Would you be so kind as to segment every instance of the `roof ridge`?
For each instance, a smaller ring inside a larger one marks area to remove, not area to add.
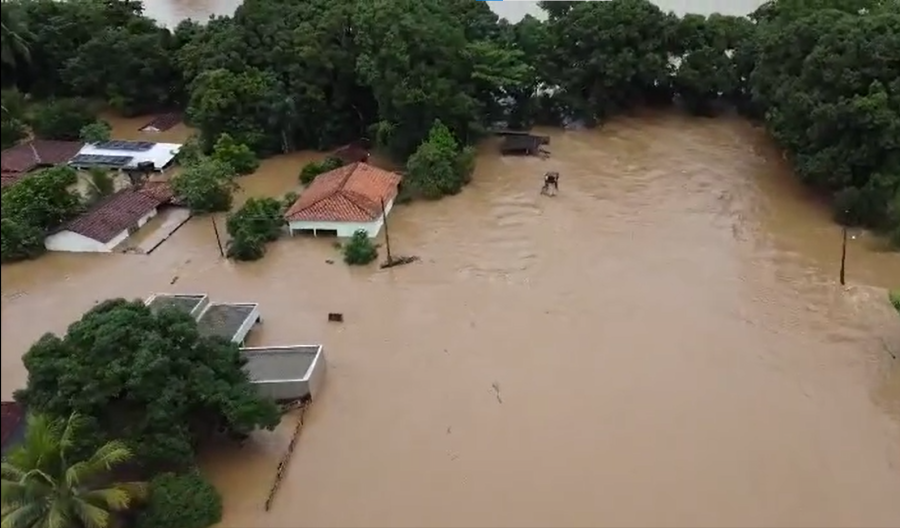
[[[345,165],[319,175],[316,178],[349,168],[346,173],[341,179],[339,185],[335,186],[334,189],[329,192],[325,193],[317,199],[306,205],[303,210],[311,208],[320,203],[341,193],[350,177],[357,169],[358,161],[357,163]],[[296,214],[300,212],[300,211],[293,213]]]

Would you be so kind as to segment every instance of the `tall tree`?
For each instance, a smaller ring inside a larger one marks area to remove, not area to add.
[[[201,335],[193,318],[186,313],[172,309],[155,313],[142,302],[117,299],[100,303],[71,325],[63,338],[48,333],[32,346],[23,359],[28,372],[28,383],[25,389],[16,393],[16,399],[32,411],[59,417],[76,411],[87,419],[91,427],[75,446],[82,450],[91,450],[111,439],[120,438],[132,446],[141,462],[154,469],[193,464],[196,448],[202,440],[219,431],[243,437],[258,427],[274,427],[279,421],[278,409],[273,402],[261,398],[243,370],[246,361],[237,345],[220,338]]]
[[[7,528],[107,528],[113,526],[113,514],[124,511],[146,495],[146,485],[141,482],[114,482],[113,469],[132,460],[132,453],[124,443],[117,441],[106,442],[85,459],[72,458],[77,435],[81,433],[85,420],[74,413],[68,419],[58,420],[43,415],[29,416],[24,443],[11,452],[2,465],[2,527]]]

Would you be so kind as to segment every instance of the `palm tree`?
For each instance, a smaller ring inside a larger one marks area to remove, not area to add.
[[[71,463],[66,456],[83,421],[77,414],[73,414],[67,421],[53,421],[44,416],[29,416],[24,444],[12,452],[2,464],[2,528],[109,528],[112,523],[112,513],[126,510],[134,500],[145,498],[147,488],[144,482],[110,483],[110,473],[113,468],[132,459],[132,453],[121,441],[112,441],[99,448],[89,459]]]
[[[2,47],[0,47],[0,62],[8,66],[16,66],[17,63],[29,63],[31,58],[29,46],[27,40],[31,35],[23,24],[19,12],[15,11],[15,7],[5,5],[2,11],[0,11],[0,37],[2,37]]]

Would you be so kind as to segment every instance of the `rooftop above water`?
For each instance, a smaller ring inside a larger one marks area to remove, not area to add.
[[[252,303],[211,303],[202,313],[198,320],[198,329],[201,334],[207,336],[218,336],[230,340],[242,341],[244,336],[238,336],[249,320],[258,317],[257,305]]]
[[[255,382],[294,381],[308,379],[310,367],[314,364],[322,349],[321,345],[294,345],[290,346],[258,347],[243,348],[242,352],[248,361],[246,367],[250,380]]]
[[[157,312],[165,308],[174,308],[182,310],[189,314],[193,315],[195,310],[207,300],[206,294],[155,294],[144,302],[152,311]]]

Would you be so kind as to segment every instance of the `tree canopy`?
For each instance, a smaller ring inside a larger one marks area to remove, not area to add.
[[[116,299],[99,303],[71,326],[63,337],[46,334],[31,347],[23,359],[28,372],[28,385],[14,396],[31,411],[58,418],[76,412],[88,421],[89,433],[81,438],[80,452],[89,451],[112,439],[120,439],[132,446],[140,461],[154,469],[189,466],[200,441],[219,430],[242,436],[259,427],[273,428],[279,421],[278,410],[274,403],[260,399],[243,369],[245,362],[236,344],[218,338],[201,336],[193,317],[176,309],[164,309],[156,314],[142,302]]]
[[[77,527],[108,528],[114,526],[113,515],[124,511],[146,497],[147,487],[143,482],[115,482],[112,471],[132,460],[133,455],[127,445],[117,440],[112,440],[100,446],[82,460],[72,457],[76,439],[85,420],[76,413],[65,419],[54,419],[46,415],[32,415],[28,417],[24,442],[11,451],[2,465],[2,526],[10,528],[73,528]]]
[[[612,0],[604,2],[542,2],[548,20],[527,17],[514,24],[499,19],[484,2],[473,0],[245,0],[232,16],[215,17],[203,25],[187,20],[170,32],[142,16],[141,2],[10,0],[4,3],[3,85],[53,102],[41,105],[29,116],[4,112],[2,124],[4,146],[23,137],[26,123],[41,137],[76,138],[94,116],[77,112],[79,97],[105,101],[126,114],[174,108],[185,109],[189,122],[198,129],[201,149],[208,154],[224,133],[259,156],[302,149],[327,149],[367,135],[400,162],[406,162],[429,138],[433,123],[440,120],[461,149],[474,143],[486,129],[498,125],[522,126],[578,121],[591,125],[641,106],[676,104],[697,115],[713,116],[730,106],[763,123],[804,181],[834,198],[835,217],[841,222],[885,229],[900,243],[900,91],[900,11],[895,0],[769,0],[748,17],[666,13],[648,0]]]

